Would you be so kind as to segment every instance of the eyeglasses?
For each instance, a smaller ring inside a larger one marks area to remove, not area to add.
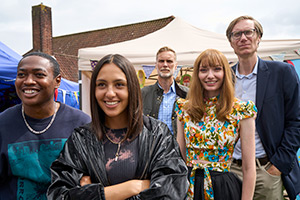
[[[233,32],[231,33],[231,37],[235,40],[239,40],[241,37],[243,33],[247,38],[251,38],[253,37],[255,32],[256,32],[256,29],[249,29],[251,30],[239,31]]]

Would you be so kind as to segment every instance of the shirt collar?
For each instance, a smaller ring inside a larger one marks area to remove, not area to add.
[[[175,86],[175,80],[173,80],[172,84],[169,91],[168,90],[168,94],[170,92],[176,93]],[[159,82],[157,82],[160,89],[161,88],[162,90],[161,84],[160,86]]]
[[[236,73],[236,77],[241,78],[245,77],[250,78],[254,75],[257,75],[258,65],[258,58],[257,61],[253,70],[250,74],[246,75],[243,75],[239,74],[238,67],[239,69],[239,62],[237,65],[235,73]]]

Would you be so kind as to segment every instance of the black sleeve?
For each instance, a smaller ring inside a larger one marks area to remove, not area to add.
[[[188,171],[185,163],[180,153],[179,147],[174,137],[168,128],[165,124],[162,123],[154,127],[154,131],[157,131],[158,133],[154,143],[154,150],[152,155],[150,164],[149,168],[150,180],[151,181],[150,188],[140,193],[141,199],[176,199],[180,200],[185,199],[188,188],[189,183],[187,177],[187,173]]]
[[[47,195],[48,199],[52,200],[65,199],[63,200],[72,199],[96,199],[98,200],[105,199],[104,192],[104,187],[99,183],[94,183],[83,186],[84,187],[80,186],[80,181],[83,175],[88,175],[88,171],[86,166],[83,161],[85,156],[85,151],[81,149],[85,144],[79,143],[80,139],[79,139],[75,129],[75,131],[67,141],[58,159],[52,163],[51,170],[51,184],[48,190]]]

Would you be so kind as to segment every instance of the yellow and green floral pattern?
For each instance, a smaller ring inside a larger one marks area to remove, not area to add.
[[[187,166],[192,167],[192,171],[190,177],[190,186],[188,192],[188,199],[193,199],[194,193],[194,186],[196,169],[204,169],[204,194],[205,200],[214,199],[212,184],[209,170],[212,170],[222,172],[226,172],[230,171],[230,164],[232,157],[234,147],[239,137],[239,122],[243,119],[256,116],[257,110],[253,102],[251,101],[245,102],[235,98],[234,101],[232,110],[227,118],[228,120],[224,122],[220,121],[216,118],[216,105],[218,100],[217,96],[209,99],[205,102],[207,107],[201,122],[193,122],[183,106],[189,101],[181,98],[177,100],[175,110],[180,121],[184,123],[184,129],[186,145]],[[197,162],[199,160],[210,161],[205,164]]]

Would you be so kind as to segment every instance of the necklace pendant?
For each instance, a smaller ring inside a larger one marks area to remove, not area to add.
[[[119,152],[116,152],[115,157],[115,159],[113,160],[117,161],[119,156]]]

